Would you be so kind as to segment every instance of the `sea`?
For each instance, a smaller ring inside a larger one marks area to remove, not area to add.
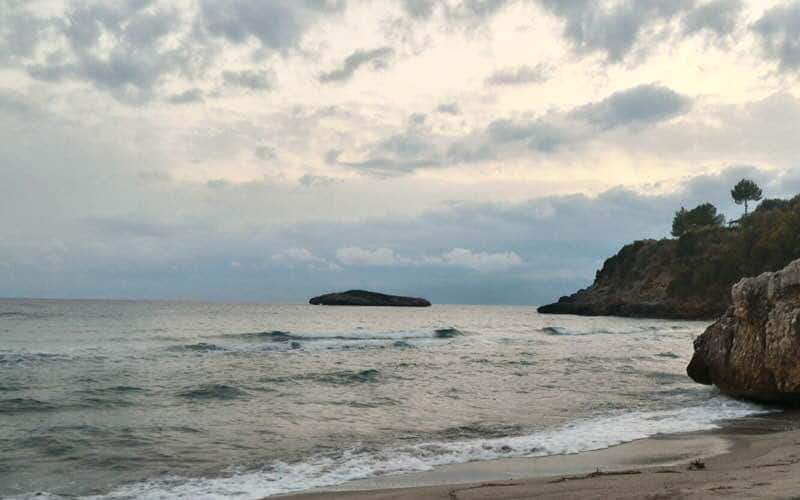
[[[710,387],[695,384],[684,374],[694,339],[708,324],[700,322],[539,315],[534,307],[436,305],[429,308],[370,308],[253,304],[213,304],[190,302],[0,300],[0,498],[251,499],[340,485],[350,481],[433,469],[437,466],[512,457],[536,457],[596,450],[655,435],[713,429],[724,421],[762,412],[763,408],[724,397]]]

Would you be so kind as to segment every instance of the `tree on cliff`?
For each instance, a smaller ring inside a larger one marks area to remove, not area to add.
[[[725,219],[723,215],[717,213],[717,208],[713,205],[709,203],[705,203],[687,211],[683,206],[674,216],[672,227],[672,236],[679,237],[695,229],[712,226],[713,227],[718,227],[724,224]]]
[[[745,207],[745,216],[748,216],[748,201],[757,201],[761,200],[763,194],[761,189],[754,181],[747,179],[743,179],[735,185],[731,192],[731,195],[735,202],[735,203],[740,205],[744,203]]]

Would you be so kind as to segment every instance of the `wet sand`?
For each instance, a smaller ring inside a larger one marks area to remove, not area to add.
[[[682,498],[800,498],[800,412],[784,412],[737,420],[716,431],[655,437],[602,450],[573,455],[526,459],[499,460],[443,467],[430,471],[354,482],[324,491],[288,496],[290,500],[483,500],[595,498],[653,499]],[[702,467],[690,467],[691,462],[700,460]]]

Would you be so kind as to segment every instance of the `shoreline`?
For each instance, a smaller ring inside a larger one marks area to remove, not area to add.
[[[574,454],[532,458],[503,459],[437,467],[430,471],[359,480],[324,489],[270,497],[291,500],[428,500],[492,500],[526,498],[701,498],[709,496],[723,496],[729,498],[785,498],[800,493],[800,411],[788,410],[723,422],[718,429],[690,433],[661,435],[622,444],[605,449]],[[702,470],[689,470],[690,463],[699,459],[705,466]]]

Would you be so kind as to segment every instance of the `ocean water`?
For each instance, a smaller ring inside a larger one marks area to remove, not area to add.
[[[220,304],[141,302],[0,300],[0,497],[26,498],[44,492],[46,497],[248,499],[333,485],[356,479],[430,469],[438,465],[499,458],[541,456],[599,449],[652,435],[714,428],[718,422],[759,412],[762,408],[726,398],[688,379],[684,371],[691,354],[693,338],[704,330],[706,323],[539,315],[534,307],[436,306],[424,309],[384,308],[334,308],[294,305]]]

